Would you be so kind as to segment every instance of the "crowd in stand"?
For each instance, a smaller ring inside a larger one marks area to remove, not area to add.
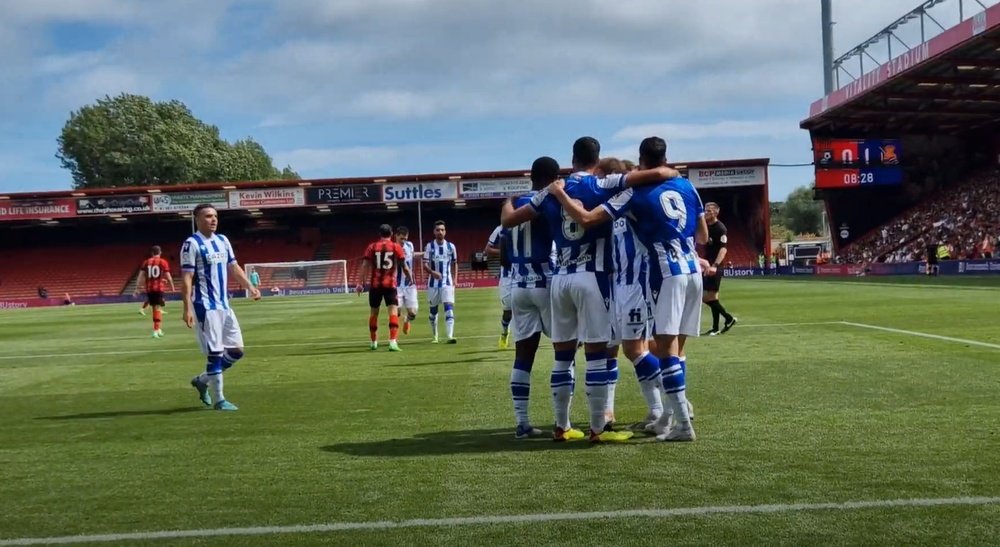
[[[992,258],[1000,225],[1000,169],[980,173],[955,186],[943,189],[916,206],[855,242],[842,251],[841,258],[844,262],[861,264],[875,262],[895,263],[925,260],[928,247],[945,246],[949,259],[963,259]]]

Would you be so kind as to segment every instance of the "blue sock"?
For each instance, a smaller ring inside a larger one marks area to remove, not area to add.
[[[224,371],[230,368],[244,356],[244,353],[241,349],[231,348],[226,350],[222,357],[222,370]]]

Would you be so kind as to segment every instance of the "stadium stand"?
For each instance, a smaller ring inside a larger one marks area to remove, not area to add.
[[[946,244],[952,249],[951,258],[973,259],[981,257],[980,245],[985,237],[996,238],[1000,220],[1000,170],[990,168],[977,173],[955,186],[939,189],[915,206],[873,230],[844,249],[840,254],[842,260],[853,263],[887,262],[892,263],[924,260],[927,244]]]

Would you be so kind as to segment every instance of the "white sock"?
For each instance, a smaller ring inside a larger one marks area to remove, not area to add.
[[[430,316],[430,321],[432,336],[437,339],[438,333],[437,316],[436,314]]]
[[[513,401],[514,412],[517,425],[529,423],[529,414],[528,414],[530,382],[530,372],[516,368],[512,368],[510,379]]]
[[[585,380],[590,414],[590,429],[598,433],[602,432],[606,423],[605,411],[607,407],[608,391],[606,356],[602,353],[600,357],[587,355]]]
[[[560,359],[560,352],[556,352],[556,359],[553,366],[551,377],[551,386],[553,397],[553,408],[556,427],[565,430],[571,429],[571,425],[569,417],[575,379],[574,380],[573,352],[567,352],[569,359]]]
[[[454,338],[454,325],[455,321],[453,308],[445,311],[447,335],[449,339]]]
[[[664,413],[664,408],[661,395],[660,368],[659,361],[647,351],[641,355],[633,362],[642,395],[647,405],[650,414],[654,419],[659,417]]]
[[[225,400],[223,392],[223,373],[218,373],[220,374],[209,375],[209,379],[208,383],[213,395],[213,400],[217,403]]]
[[[206,372],[202,372],[197,378],[197,380],[201,383],[205,385],[208,385],[210,376]]]

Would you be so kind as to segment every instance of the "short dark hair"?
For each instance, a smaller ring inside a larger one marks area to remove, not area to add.
[[[445,221],[441,220],[436,220],[433,225],[435,228],[439,226],[444,226],[446,225]]]
[[[536,159],[532,164],[530,177],[533,184],[533,190],[540,190],[558,178],[560,169],[558,162],[554,159],[548,156],[544,156]]]
[[[160,255],[162,251],[160,246],[158,245],[153,245],[150,250],[150,255],[152,256],[156,256]]]
[[[202,203],[195,206],[193,213],[194,217],[196,217],[204,210],[210,208],[214,209],[215,207],[211,204],[206,203]]]
[[[640,161],[647,167],[654,167],[666,163],[666,152],[667,146],[665,140],[659,137],[648,137],[641,142],[639,150]]]
[[[379,235],[382,237],[390,237],[393,232],[391,225],[387,224],[382,224],[379,228]]]
[[[395,232],[398,235],[408,235],[409,231],[407,227],[405,226],[400,226],[396,227]]]
[[[588,168],[597,164],[599,160],[601,147],[599,142],[595,138],[588,136],[584,136],[575,141],[573,147],[573,164],[578,167],[583,168]]]

